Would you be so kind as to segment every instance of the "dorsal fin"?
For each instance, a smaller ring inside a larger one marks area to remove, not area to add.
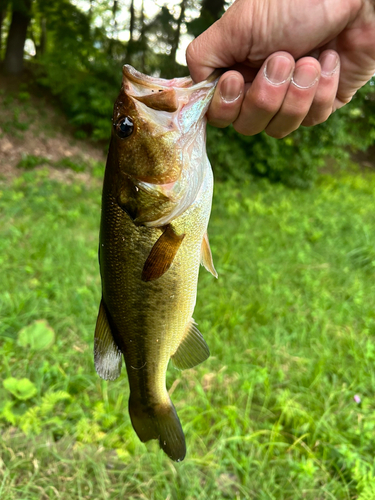
[[[204,235],[202,242],[201,253],[201,264],[216,278],[218,278],[218,275],[215,269],[213,262],[212,254],[209,243],[207,231]]]
[[[209,349],[202,335],[198,329],[193,319],[192,318],[187,327],[186,332],[179,345],[176,351],[171,358],[176,368],[183,369],[191,368],[205,361],[210,355]]]
[[[96,371],[100,377],[106,380],[114,380],[121,374],[122,354],[114,340],[112,334],[104,304],[102,299],[100,304],[98,316],[96,325],[94,341],[94,359]]]
[[[142,281],[152,281],[157,279],[163,275],[169,269],[172,264],[176,254],[186,234],[177,235],[172,227],[169,223],[166,227],[163,233],[155,243],[144,265],[142,273]]]

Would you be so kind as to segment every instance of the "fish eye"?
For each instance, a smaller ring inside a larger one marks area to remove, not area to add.
[[[119,119],[115,125],[115,129],[118,136],[122,139],[128,137],[133,133],[134,127],[133,121],[128,117],[123,117]]]

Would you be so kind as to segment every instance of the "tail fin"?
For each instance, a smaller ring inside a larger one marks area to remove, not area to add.
[[[129,401],[129,411],[133,427],[141,441],[144,442],[154,439],[158,439],[160,446],[167,455],[173,460],[178,462],[183,460],[186,454],[186,447],[184,434],[176,411],[171,401],[163,404],[147,405],[131,395]]]

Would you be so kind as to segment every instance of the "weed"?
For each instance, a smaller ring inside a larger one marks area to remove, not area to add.
[[[38,166],[49,163],[49,160],[45,158],[36,156],[34,155],[27,154],[22,156],[22,158],[17,165],[17,168],[22,168],[26,170],[31,170],[37,167]]]
[[[26,91],[20,91],[18,94],[18,100],[22,102],[26,102],[30,100],[30,93]]]
[[[167,378],[187,438],[188,454],[184,462],[175,465],[160,451],[156,442],[141,444],[132,429],[127,409],[128,387],[125,373],[116,382],[103,382],[94,371],[92,356],[93,334],[101,292],[97,260],[97,238],[100,210],[100,189],[94,185],[62,184],[49,180],[46,170],[27,171],[0,195],[0,260],[2,268],[0,292],[0,420],[2,435],[0,442],[0,495],[2,500],[37,499],[43,498],[113,500],[121,498],[157,500],[208,499],[306,500],[374,498],[375,368],[374,266],[367,264],[373,258],[375,219],[374,210],[375,176],[352,173],[337,177],[323,176],[310,191],[295,191],[263,181],[238,184],[216,184],[209,235],[219,281],[202,269],[194,316],[211,350],[211,357],[199,367],[180,372],[170,367]]]
[[[56,168],[63,168],[70,169],[76,172],[81,172],[85,171],[86,167],[82,159],[77,158],[75,159],[67,158],[63,158],[54,164]]]

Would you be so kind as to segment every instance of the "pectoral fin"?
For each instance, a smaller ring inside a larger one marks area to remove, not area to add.
[[[207,231],[204,235],[202,243],[201,254],[201,262],[204,267],[216,278],[218,278],[218,275],[216,271],[213,263],[212,254],[209,243]]]
[[[188,326],[186,333],[176,351],[171,357],[175,367],[182,370],[183,369],[191,368],[205,361],[210,355],[209,349],[202,335],[198,329],[193,319],[192,319]]]
[[[121,374],[122,354],[114,340],[112,334],[104,304],[102,298],[100,305],[95,331],[94,346],[94,359],[96,371],[100,377],[106,380],[114,380]]]
[[[155,280],[162,276],[170,267],[181,244],[185,236],[186,235],[177,235],[171,225],[167,225],[165,230],[156,242],[153,247],[144,265],[142,276],[142,281],[150,281]]]

